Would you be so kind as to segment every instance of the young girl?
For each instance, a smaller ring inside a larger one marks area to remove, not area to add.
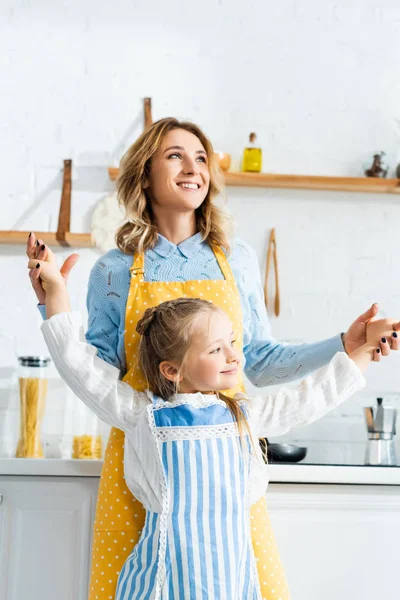
[[[329,364],[305,379],[294,389],[282,389],[274,396],[246,399],[242,394],[230,399],[220,391],[234,388],[238,380],[240,354],[235,348],[231,322],[223,311],[208,301],[192,298],[176,299],[148,309],[137,325],[137,331],[141,336],[139,361],[150,391],[136,392],[129,384],[119,381],[119,370],[98,358],[96,349],[85,342],[79,313],[71,313],[64,280],[54,263],[37,263],[47,295],[47,319],[41,327],[51,355],[60,374],[71,388],[102,420],[125,431],[124,472],[127,486],[146,508],[146,521],[139,540],[119,573],[116,600],[206,600],[258,600],[262,598],[250,533],[250,507],[264,495],[269,480],[256,438],[284,433],[294,426],[312,422],[336,407],[365,384],[361,373],[373,358],[374,352],[382,337],[392,334],[392,321],[372,322],[367,331],[367,343],[349,356],[339,352]],[[110,509],[115,500],[111,489],[108,494],[98,500]],[[117,519],[128,519],[122,510]],[[36,261],[29,261],[30,269]]]

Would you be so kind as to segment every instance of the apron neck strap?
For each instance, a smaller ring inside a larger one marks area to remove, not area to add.
[[[133,260],[131,268],[130,266],[130,271],[131,277],[136,277],[138,282],[143,282],[144,278],[144,254],[145,253],[141,252],[140,253],[136,253],[135,252]]]
[[[232,271],[229,265],[227,257],[221,247],[216,245],[212,245],[212,249],[216,258],[220,268],[224,276],[225,280],[229,281],[233,281],[234,279]]]

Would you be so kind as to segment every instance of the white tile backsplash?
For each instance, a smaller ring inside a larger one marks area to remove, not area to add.
[[[0,151],[2,163],[0,228],[55,230],[57,222],[63,158],[73,158],[71,229],[76,232],[90,231],[91,210],[115,186],[108,180],[107,164],[115,164],[142,130],[142,97],[153,96],[153,118],[173,115],[195,121],[203,127],[218,148],[231,153],[233,168],[237,168],[250,131],[255,130],[262,148],[265,172],[362,176],[362,162],[378,150],[386,150],[392,173],[400,157],[400,132],[394,119],[400,119],[399,54],[399,10],[397,0],[382,0],[378,3],[282,0],[278,2],[255,0],[251,3],[205,0],[200,8],[180,0],[124,3],[118,8],[91,0],[66,6],[49,1],[17,3],[7,0],[2,3],[0,45],[5,92],[0,96]],[[398,226],[400,219],[398,196],[293,190],[228,188],[228,206],[236,219],[238,235],[250,242],[257,252],[263,274],[270,227],[276,227],[281,293],[281,317],[271,317],[272,332],[278,340],[313,341],[343,332],[356,316],[378,300],[382,316],[399,314],[400,298]],[[358,462],[366,438],[360,406],[373,403],[379,394],[393,403],[400,392],[400,356],[394,356],[369,369],[366,389],[334,414],[309,427],[291,433],[287,438],[309,446],[308,460],[326,460],[339,456]],[[3,289],[0,299],[0,331],[16,337],[18,354],[47,353],[40,332],[40,319],[27,276],[23,246],[0,246],[0,267]],[[78,249],[81,257],[68,282],[73,306],[84,314],[88,274],[100,253],[94,249]],[[63,429],[62,405],[66,396],[58,384],[51,382],[43,427],[50,436]],[[70,252],[60,248],[55,251],[60,264]]]

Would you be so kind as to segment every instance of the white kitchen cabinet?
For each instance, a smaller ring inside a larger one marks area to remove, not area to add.
[[[400,542],[400,468],[290,466],[271,465],[270,470],[271,483],[267,495],[269,511],[294,600],[400,600],[399,546]],[[101,461],[17,460],[0,460],[0,493],[3,499],[0,505],[0,600],[87,600],[87,590],[90,571],[91,538]]]
[[[335,485],[297,484],[274,484],[270,486],[267,497],[269,510],[292,594],[294,600],[400,600],[399,546],[400,542],[400,486]]]
[[[40,477],[0,476],[0,600],[87,600],[87,594],[90,564],[90,549],[95,506],[99,478]]]

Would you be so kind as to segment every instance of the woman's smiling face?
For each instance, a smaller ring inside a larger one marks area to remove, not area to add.
[[[209,189],[210,179],[207,154],[201,142],[194,134],[182,129],[174,129],[166,134],[162,141],[161,147],[151,160],[150,173],[146,185],[153,206],[166,210],[181,212],[191,212],[197,209],[203,202],[207,195]]]

